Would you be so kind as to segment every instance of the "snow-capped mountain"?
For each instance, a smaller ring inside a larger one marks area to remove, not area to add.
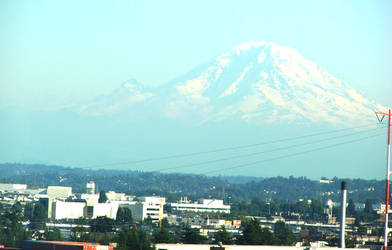
[[[148,109],[174,119],[197,119],[198,122],[211,120],[215,121],[236,118],[249,122],[266,122],[271,123],[279,121],[302,123],[326,123],[336,125],[369,121],[365,118],[373,119],[373,110],[383,110],[383,107],[367,99],[347,84],[334,77],[314,63],[306,59],[293,49],[276,45],[272,43],[251,41],[237,46],[186,74],[157,88],[146,88],[134,80],[128,81],[110,95],[100,97],[90,103],[79,108],[79,112],[90,115],[101,115],[114,114],[118,112],[128,112],[146,108],[148,103]]]
[[[201,162],[212,162],[210,164],[175,170],[179,172],[202,173],[222,169],[219,174],[263,176],[291,175],[312,177],[329,176],[377,178],[384,175],[384,142],[385,126],[376,126],[377,120],[373,112],[387,110],[362,96],[351,87],[336,78],[292,49],[265,42],[249,42],[233,48],[174,80],[155,88],[144,86],[135,80],[129,80],[109,94],[101,96],[82,105],[74,105],[70,108],[32,112],[22,109],[0,110],[3,120],[0,124],[0,162],[41,162],[83,167],[105,164],[110,168],[122,167],[128,169],[152,171]],[[250,144],[258,146],[202,155],[134,164],[116,165],[110,163],[136,161],[146,159],[208,151],[223,148],[233,148]],[[300,140],[283,140],[298,135],[316,135],[321,131],[334,131],[338,134],[306,137]],[[249,157],[220,162],[214,160],[252,152]],[[261,162],[243,169],[223,170],[250,162]],[[356,133],[339,131],[336,127],[346,129],[359,126]],[[311,150],[322,147],[326,149],[315,152]],[[259,142],[277,141],[272,145]],[[297,156],[297,152],[309,152]],[[270,159],[278,159],[273,161],[263,162]],[[271,149],[277,150],[266,154]]]

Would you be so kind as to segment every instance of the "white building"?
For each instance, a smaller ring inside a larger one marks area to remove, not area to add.
[[[85,217],[91,218],[93,219],[101,216],[105,216],[109,218],[116,219],[117,212],[118,208],[119,205],[116,203],[96,203],[91,206],[86,206],[84,212]]]
[[[142,221],[147,218],[149,217],[153,220],[152,221],[156,223],[160,221],[163,217],[164,216],[163,211],[163,207],[166,201],[167,200],[163,197],[140,197],[138,202],[134,204],[128,205],[124,205],[124,207],[128,207],[131,209],[133,218],[138,221]]]
[[[109,201],[124,201],[126,200],[126,196],[125,193],[117,193],[113,191],[108,191],[110,192],[106,192],[106,195]]]
[[[125,194],[126,193],[117,193],[113,191],[105,192],[109,202],[122,202],[126,203],[133,200],[134,196],[130,196]],[[82,194],[81,193],[80,198],[87,201],[88,205],[91,205],[95,203],[98,203],[99,198],[99,194]]]
[[[19,191],[23,191],[27,189],[27,185],[25,184],[6,184],[0,183],[0,191],[11,192]]]
[[[81,194],[80,198],[84,200],[86,200],[86,201],[88,205],[92,205],[96,203],[98,203],[99,198],[99,194]]]
[[[72,194],[72,187],[58,186],[48,186],[47,190],[47,194],[49,198],[54,199],[65,199],[71,196]]]
[[[87,203],[83,202],[73,202],[57,201],[57,200],[52,203],[52,219],[57,219],[55,220],[64,219],[77,219],[81,217],[84,217],[84,209]]]
[[[195,212],[215,212],[226,213],[230,213],[231,206],[229,205],[225,205],[223,204],[223,200],[207,199],[200,199],[195,203],[193,203],[185,199],[186,200],[181,200],[180,203],[169,203],[168,211],[173,212],[173,213],[182,211]]]

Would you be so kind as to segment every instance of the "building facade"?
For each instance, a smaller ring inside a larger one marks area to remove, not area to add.
[[[230,213],[231,206],[229,205],[224,205],[223,200],[209,199],[200,199],[196,202],[191,202],[187,200],[183,200],[178,203],[169,203],[168,205],[168,209],[171,213],[182,212],[205,212],[212,213],[210,212],[221,213]]]

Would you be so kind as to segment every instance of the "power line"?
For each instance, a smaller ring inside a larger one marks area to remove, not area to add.
[[[227,147],[213,150],[201,151],[192,153],[178,154],[160,157],[156,157],[139,160],[127,161],[104,164],[92,165],[85,168],[95,168],[115,166],[119,165],[136,164],[155,161],[164,160],[194,156],[214,153],[234,150],[254,147],[258,146],[271,144],[295,140],[329,134],[336,133],[349,130],[362,128],[369,127],[373,127],[378,124],[369,124],[367,125],[362,125],[360,126],[334,130],[311,134],[293,137],[286,138],[275,140],[257,143],[238,146]]]
[[[282,150],[286,150],[292,148],[315,144],[325,141],[333,140],[341,138],[347,137],[366,132],[369,132],[377,130],[381,128],[380,126],[379,128],[363,131],[348,134],[339,136],[331,137],[323,139],[313,142],[307,142],[299,144],[292,145],[268,150],[251,153],[222,158],[206,161],[196,163],[186,164],[178,166],[160,169],[152,170],[153,171],[160,171],[160,172],[169,170],[173,170],[177,169],[186,168],[214,163],[224,161],[241,158],[253,156],[262,154],[267,153],[274,152]]]
[[[364,137],[359,139],[335,144],[327,146],[304,151],[286,155],[281,156],[267,159],[263,160],[256,161],[249,163],[238,165],[233,167],[223,168],[205,172],[202,174],[208,174],[213,173],[220,172],[224,170],[229,170],[246,167],[260,163],[270,162],[273,161],[300,155],[322,150],[335,147],[352,143],[368,139],[374,138],[378,136],[385,135],[383,134],[377,134],[372,136]]]

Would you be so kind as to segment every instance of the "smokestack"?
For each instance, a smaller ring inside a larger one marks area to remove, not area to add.
[[[345,230],[346,212],[346,195],[347,197],[346,182],[344,181],[342,181],[341,185],[342,201],[341,205],[342,209],[341,215],[340,234],[340,248],[345,248]]]

